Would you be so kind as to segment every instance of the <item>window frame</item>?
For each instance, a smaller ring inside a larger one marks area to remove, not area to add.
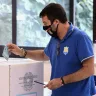
[[[96,0],[93,0],[93,43],[95,43],[96,45],[96,10],[95,12],[96,8]]]
[[[16,25],[17,25],[17,21],[16,21],[16,12],[18,11],[16,10],[16,4],[17,4],[16,0],[12,0],[12,43],[16,44],[16,38],[17,38],[17,35],[16,32],[18,31],[16,29],[17,27]],[[74,0],[69,0],[69,20],[71,22],[74,24],[74,20],[75,20],[75,7],[74,7]],[[26,46],[25,48],[24,46],[18,46],[21,47],[27,50],[39,50],[39,49],[44,49],[44,47],[28,47]],[[96,35],[96,32],[95,32],[96,31],[96,22],[94,21],[94,19],[96,20],[96,18],[93,18],[93,20],[94,22],[93,23],[94,26],[93,26],[93,34],[95,34]],[[0,45],[0,48],[1,50],[0,50],[0,57],[2,57],[3,48],[5,47],[3,45]],[[93,9],[96,17],[95,9],[96,9],[96,6],[95,5],[96,5],[96,0],[93,0],[95,3],[93,3],[94,4],[94,7]],[[13,54],[10,57],[16,57],[16,58],[20,56],[17,56]],[[95,38],[96,36],[95,37],[93,36],[93,39]],[[96,42],[93,42],[96,43]],[[95,41],[93,40],[93,41]]]

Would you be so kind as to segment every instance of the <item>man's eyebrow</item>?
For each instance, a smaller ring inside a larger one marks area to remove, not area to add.
[[[44,24],[47,24],[47,22],[43,21]]]

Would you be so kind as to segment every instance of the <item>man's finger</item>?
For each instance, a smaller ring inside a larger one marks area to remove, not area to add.
[[[48,87],[48,84],[44,86],[44,88]]]

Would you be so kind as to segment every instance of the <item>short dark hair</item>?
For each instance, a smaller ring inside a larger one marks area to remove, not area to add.
[[[47,16],[48,18],[51,22],[51,23],[56,19],[58,19],[61,23],[65,23],[67,20],[67,18],[66,13],[64,9],[60,4],[56,3],[51,3],[45,7],[40,13],[39,16],[40,18],[44,16]]]

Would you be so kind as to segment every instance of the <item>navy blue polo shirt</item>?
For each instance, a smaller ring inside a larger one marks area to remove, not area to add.
[[[60,40],[53,37],[51,38],[49,43],[45,49],[44,50],[45,54],[50,58],[51,66],[52,64],[51,73],[51,79],[58,78],[71,74],[81,69],[82,67],[82,62],[85,60],[94,56],[93,51],[93,47],[92,43],[90,39],[86,34],[86,33],[82,31],[76,27],[74,27],[70,22],[70,27],[66,35],[63,39],[64,40]],[[95,89],[94,79],[93,76],[91,76],[88,78],[74,83],[70,83],[63,86],[54,90],[52,90],[52,96],[92,96],[93,93],[94,95]]]

